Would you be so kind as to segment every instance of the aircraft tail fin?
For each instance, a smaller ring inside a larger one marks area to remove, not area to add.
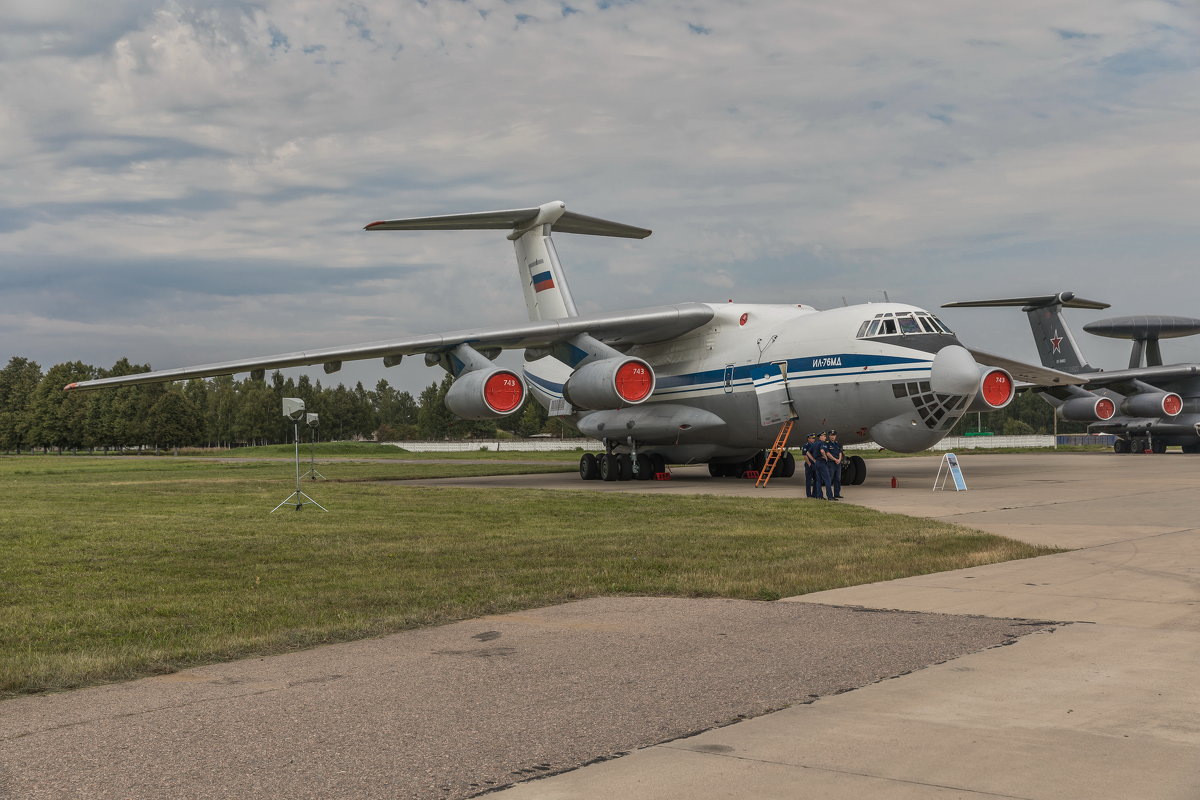
[[[1109,304],[1075,297],[1073,292],[1062,292],[1054,295],[1047,295],[989,300],[961,301],[945,304],[941,307],[1004,307],[1019,306],[1026,312],[1041,361],[1043,366],[1070,373],[1090,372],[1095,371],[1084,358],[1062,314],[1063,307],[1076,308],[1099,309],[1109,308]]]
[[[566,211],[565,202],[555,201],[534,208],[516,209],[380,221],[366,226],[365,230],[472,230],[481,229],[512,230],[508,237],[514,244],[530,321],[579,316],[551,238],[551,231],[640,239],[651,235],[650,230]]]

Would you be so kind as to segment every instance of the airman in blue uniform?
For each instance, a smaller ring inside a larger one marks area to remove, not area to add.
[[[837,430],[828,430],[827,435],[827,441],[826,448],[830,470],[831,484],[833,491],[833,499],[838,500],[842,499],[841,486],[843,455],[843,446],[837,440]]]
[[[818,483],[814,497],[830,500],[835,500],[832,484],[832,466],[826,432],[820,432],[814,450],[814,456]]]
[[[810,498],[819,496],[817,492],[818,485],[817,476],[817,469],[815,465],[815,459],[816,433],[811,433],[806,435],[806,443],[800,448],[804,463],[804,472],[806,488],[806,496]]]

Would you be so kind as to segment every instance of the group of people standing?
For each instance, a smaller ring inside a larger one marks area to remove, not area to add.
[[[801,448],[804,460],[804,467],[807,497],[828,500],[841,500],[841,466],[843,458],[843,446],[837,440],[836,429],[807,435],[806,442]]]

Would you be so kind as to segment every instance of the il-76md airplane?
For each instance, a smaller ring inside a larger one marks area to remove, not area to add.
[[[569,212],[561,201],[530,208],[380,221],[365,226],[367,231],[499,229],[513,242],[530,322],[268,356],[80,382],[65,388],[78,390],[205,377],[319,364],[332,373],[348,360],[381,358],[386,367],[398,364],[403,356],[423,354],[427,366],[439,365],[456,378],[445,398],[450,411],[466,419],[500,418],[519,411],[529,393],[552,415],[568,418],[584,434],[602,442],[602,451],[582,455],[579,472],[583,479],[647,479],[669,464],[707,463],[712,476],[734,476],[759,467],[786,420],[795,421],[786,446],[798,446],[810,430],[837,429],[844,444],[870,441],[897,452],[920,452],[942,439],[964,412],[997,410],[1012,401],[1015,378],[1044,386],[1080,382],[1068,373],[991,356],[983,367],[936,316],[917,307],[896,303],[857,305],[823,311],[801,304],[684,303],[628,311],[579,315],[551,238],[551,231],[642,239],[652,231]],[[519,373],[491,363],[502,349],[524,349],[524,364]],[[864,461],[855,455],[843,463],[843,483],[861,484],[867,475]],[[794,457],[785,453],[775,473],[788,478],[795,470]]]

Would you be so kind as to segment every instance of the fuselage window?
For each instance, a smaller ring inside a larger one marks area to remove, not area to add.
[[[869,319],[868,321],[863,322],[858,330],[858,333],[856,334],[856,338],[862,338],[865,336],[870,323]]]
[[[918,317],[918,319],[924,329],[928,333],[938,333],[936,327],[930,319],[925,317]]]
[[[940,319],[935,316],[932,316],[931,319],[936,326],[943,332],[947,334],[952,334],[952,332]]]
[[[901,316],[898,319],[901,334],[916,334],[922,332],[918,324],[914,318],[910,316]]]
[[[881,324],[881,320],[877,318],[876,320],[871,321],[869,329],[867,333],[867,337],[873,337],[877,335]]]
[[[893,319],[886,319],[881,322],[883,323],[880,332],[883,335],[896,335],[897,331],[896,326],[896,321]]]

